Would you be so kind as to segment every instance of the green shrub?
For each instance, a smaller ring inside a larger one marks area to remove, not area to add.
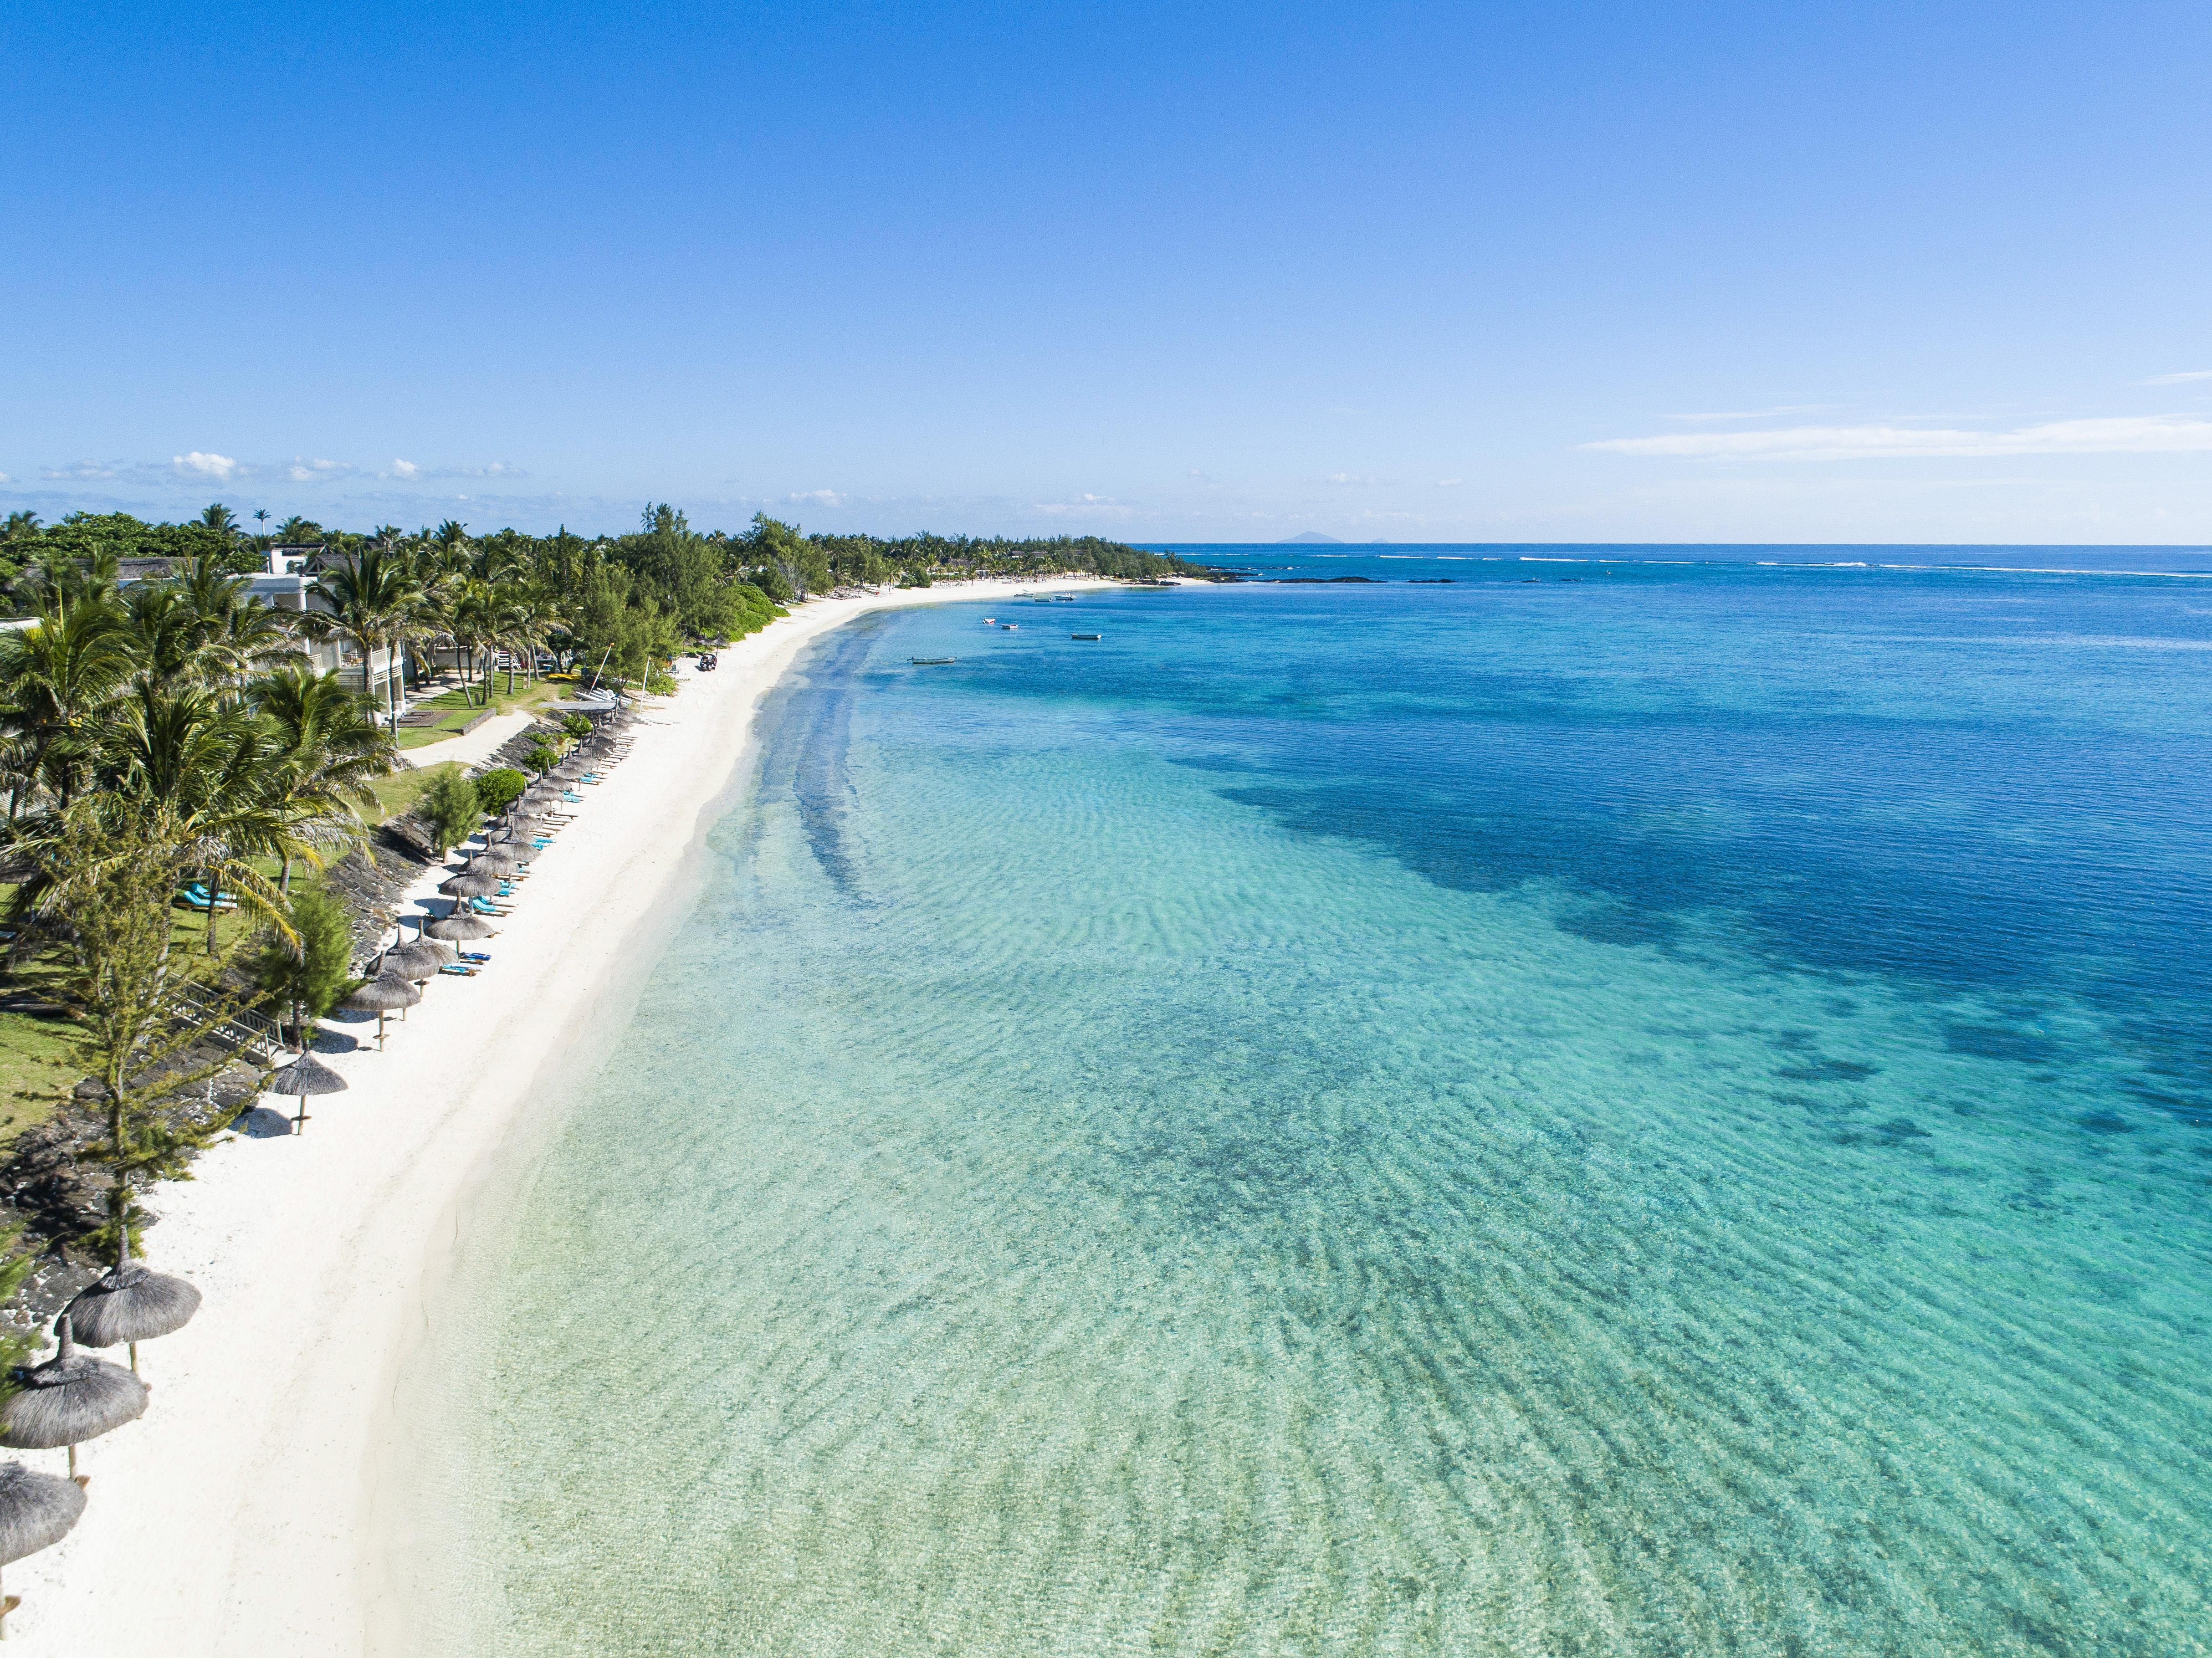
[[[293,896],[287,908],[296,942],[271,931],[247,963],[258,987],[280,1006],[289,1011],[295,1032],[304,1030],[306,1023],[324,1015],[355,983],[350,974],[353,944],[349,918],[341,903],[320,889],[307,888]]]
[[[549,744],[540,742],[524,756],[523,764],[529,770],[542,773],[550,768],[559,762],[559,752]]]
[[[454,771],[441,776],[422,795],[416,808],[428,830],[433,854],[439,856],[472,833],[484,813],[475,781]]]
[[[649,695],[670,695],[676,693],[678,686],[672,675],[664,668],[656,665],[648,672],[644,688]]]
[[[488,771],[474,780],[480,805],[487,814],[501,811],[522,793],[527,786],[528,780],[524,771],[510,767],[502,767]]]
[[[592,722],[586,715],[580,714],[570,714],[562,719],[560,728],[570,738],[580,740],[592,735]]]

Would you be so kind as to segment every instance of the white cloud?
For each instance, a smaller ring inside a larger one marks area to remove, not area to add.
[[[1638,456],[1692,459],[1808,459],[1953,458],[2075,453],[2166,453],[2212,452],[2212,420],[2179,415],[2078,419],[1996,431],[1879,425],[1778,428],[1762,431],[1697,433],[1602,440],[1579,446],[1585,449]]]
[[[1363,485],[1371,483],[1371,479],[1343,472],[1337,472],[1328,476],[1324,481],[1336,485]]]
[[[228,481],[238,471],[240,464],[234,459],[211,452],[192,452],[188,454],[173,457],[173,465],[180,471],[192,472],[221,481]]]
[[[42,477],[48,481],[86,481],[114,478],[125,469],[123,462],[100,463],[88,460],[42,469]]]
[[[349,475],[357,470],[349,464],[321,459],[304,460],[295,459],[286,469],[286,475],[293,482],[307,483]]]
[[[793,493],[785,498],[793,504],[812,503],[832,507],[842,504],[842,497],[835,490],[824,488],[810,491]]]
[[[2146,386],[2164,386],[2212,380],[2212,368],[2204,370],[2179,372],[2151,377],[2138,383]]]
[[[431,466],[396,458],[376,476],[410,483],[471,478],[518,478],[529,476],[522,468],[499,461],[477,467]],[[347,473],[356,470],[341,463],[317,462],[316,466],[342,467]]]
[[[1132,515],[1133,509],[1109,498],[1092,494],[1084,494],[1071,502],[1033,502],[1032,510],[1052,516],[1081,514],[1090,518],[1127,519]]]
[[[1437,487],[1441,488],[1451,488],[1462,486],[1465,482],[1462,478],[1437,479]]]

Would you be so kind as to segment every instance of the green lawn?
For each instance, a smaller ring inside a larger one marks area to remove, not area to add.
[[[404,768],[369,785],[378,802],[374,809],[363,811],[363,817],[373,824],[380,824],[410,809],[438,777],[461,769],[458,762],[448,761],[418,768]]]
[[[56,1001],[60,965],[50,950],[40,958],[25,961],[0,981],[0,1151],[24,1129],[51,1116],[84,1074],[76,1022],[63,1013],[35,1011],[36,1003]],[[460,769],[457,762],[449,762],[418,769],[403,769],[370,785],[377,804],[362,812],[366,821],[379,824],[407,810],[440,775]],[[207,949],[208,916],[179,902],[172,907],[173,936],[177,950],[198,957]],[[216,915],[217,947],[226,950],[258,929],[255,920],[234,909]],[[291,879],[295,892],[318,879],[315,871],[295,865]],[[256,859],[258,868],[274,881],[280,869],[275,859]],[[14,889],[0,884],[0,908],[4,908]]]
[[[25,1129],[51,1116],[85,1073],[76,1023],[64,1013],[40,1012],[18,1005],[0,1009],[0,1148]],[[9,1002],[55,999],[53,981],[59,977],[58,966],[48,962],[27,962],[0,988]]]
[[[482,687],[474,687],[466,694],[458,689],[426,699],[418,699],[412,706],[417,710],[440,710],[442,715],[434,726],[404,726],[398,733],[398,744],[404,750],[421,747],[456,735],[473,720],[488,714],[495,715],[532,708],[557,699],[569,688],[542,679],[533,683],[518,680],[516,692],[511,696],[504,694],[505,675],[495,675],[489,705],[482,699]]]

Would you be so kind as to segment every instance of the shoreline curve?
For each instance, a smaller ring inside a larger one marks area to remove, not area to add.
[[[64,1543],[9,1570],[7,1588],[24,1598],[8,1633],[25,1655],[161,1653],[167,1658],[349,1658],[371,1651],[372,1628],[394,1629],[398,1516],[384,1506],[398,1454],[396,1392],[404,1357],[426,1334],[428,1298],[450,1272],[472,1199],[558,1122],[552,1077],[590,1062],[617,1038],[672,922],[697,896],[706,836],[750,781],[761,703],[807,644],[859,615],[915,604],[986,598],[1040,581],[988,578],[848,599],[817,599],[723,651],[714,676],[685,676],[678,698],[641,712],[634,752],[533,872],[530,892],[491,944],[495,971],[424,999],[386,1048],[336,1058],[352,1090],[325,1102],[302,1136],[264,1141],[234,1137],[201,1156],[191,1181],[163,1187],[153,1254],[160,1268],[191,1278],[207,1298],[191,1329],[146,1348],[141,1365],[155,1396],[143,1423],[82,1453],[94,1500]],[[58,1452],[21,1454],[30,1466],[61,1471]],[[1042,586],[1110,587],[1098,577],[1061,577]],[[433,889],[442,870],[410,890],[410,901]]]

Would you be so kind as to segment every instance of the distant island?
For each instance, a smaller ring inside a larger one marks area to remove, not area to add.
[[[1344,544],[1339,538],[1316,531],[1306,531],[1281,539],[1277,544],[1322,544],[1340,545]]]

